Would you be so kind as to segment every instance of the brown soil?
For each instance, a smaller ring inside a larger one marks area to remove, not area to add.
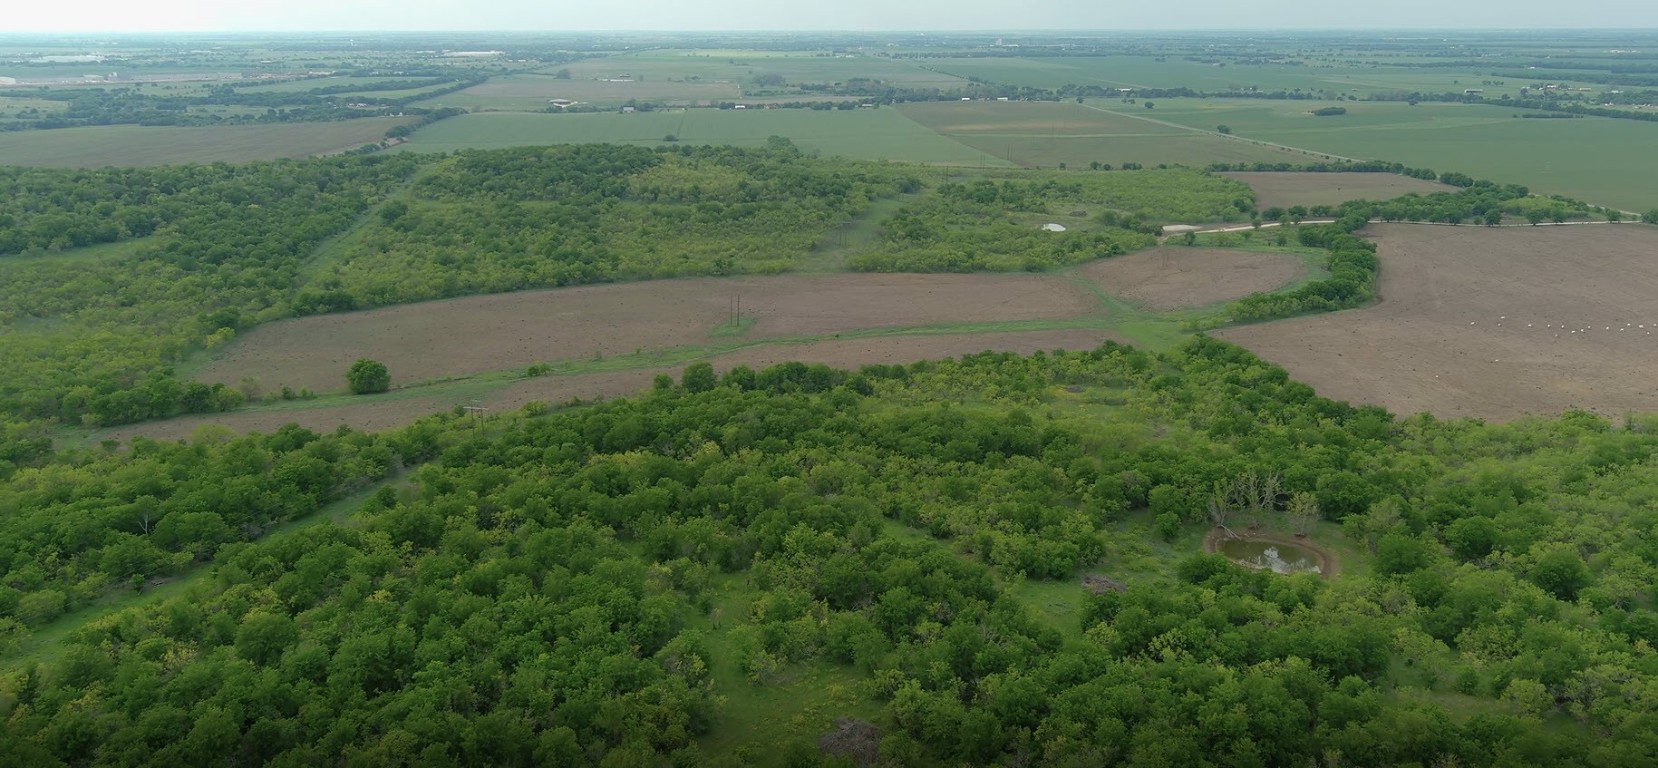
[[[1375,225],[1365,231],[1379,244],[1381,302],[1368,308],[1223,330],[1215,335],[1244,345],[1330,398],[1381,405],[1401,415],[1425,410],[1438,416],[1509,420],[1525,414],[1556,414],[1569,409],[1585,409],[1608,415],[1658,410],[1658,258],[1658,229],[1635,225],[1494,228],[1396,225]]]
[[[1092,263],[1080,269],[1079,273],[1107,291],[1131,302],[1158,311],[1167,311],[1199,307],[1240,298],[1256,292],[1274,290],[1306,276],[1307,268],[1298,257],[1287,254],[1204,248],[1163,247]]]
[[[1427,194],[1435,192],[1454,191],[1454,187],[1438,183],[1395,174],[1378,173],[1254,172],[1224,174],[1247,184],[1255,191],[1258,208],[1322,205],[1334,205],[1353,200],[1387,200],[1411,193]]]
[[[1304,538],[1282,533],[1253,530],[1237,530],[1238,537],[1248,541],[1256,541],[1293,546],[1316,555],[1321,560],[1320,577],[1326,579],[1332,579],[1340,574],[1340,561],[1331,551],[1308,538]],[[1204,552],[1211,554],[1218,554],[1220,542],[1229,536],[1226,530],[1217,527],[1210,529],[1203,541]]]
[[[678,280],[605,285],[483,296],[286,321],[257,327],[194,375],[198,380],[237,383],[250,376],[269,392],[283,386],[320,392],[343,391],[345,370],[358,358],[371,357],[387,364],[395,383],[413,383],[566,359],[583,359],[713,343],[711,332],[726,321],[739,301],[742,316],[754,319],[743,340],[825,335],[867,329],[961,323],[1071,318],[1100,313],[1097,302],[1063,275],[913,275],[839,274],[835,275]]]
[[[853,368],[868,364],[895,364],[957,356],[989,350],[1026,354],[1037,350],[1068,349],[1092,349],[1108,339],[1125,343],[1125,339],[1097,329],[969,334],[933,334],[830,340],[799,344],[762,345],[710,357],[718,372],[743,364],[757,369],[787,361],[824,364],[841,368]],[[204,426],[219,425],[240,432],[269,432],[289,422],[317,431],[331,431],[343,424],[359,430],[375,431],[399,427],[423,416],[474,402],[471,398],[458,399],[452,395],[390,399],[365,398],[334,406],[307,409],[248,411],[187,417],[112,428],[99,433],[93,439],[127,441],[138,434],[154,439],[185,439]],[[477,403],[494,411],[512,410],[533,401],[557,404],[575,398],[586,400],[633,395],[649,387],[656,374],[678,376],[681,366],[522,379],[477,399]]]

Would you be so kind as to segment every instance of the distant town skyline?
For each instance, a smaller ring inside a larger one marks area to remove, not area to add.
[[[1446,29],[1625,29],[1658,27],[1658,4],[1635,4],[1622,0],[1584,0],[1564,6],[1541,0],[1407,0],[1370,4],[1336,4],[1321,0],[1270,0],[1247,4],[1221,0],[1168,0],[1154,4],[1116,0],[1056,0],[1028,5],[986,0],[892,2],[888,0],[848,0],[778,3],[773,0],[706,0],[699,2],[628,0],[606,3],[549,3],[539,0],[262,0],[152,0],[148,2],[85,0],[75,3],[21,3],[0,15],[0,33],[379,31],[825,31],[1159,30]]]

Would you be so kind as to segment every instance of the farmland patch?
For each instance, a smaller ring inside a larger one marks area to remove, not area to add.
[[[1425,410],[1438,416],[1508,420],[1527,414],[1555,414],[1573,408],[1613,415],[1658,409],[1658,264],[1650,256],[1658,247],[1658,229],[1634,225],[1490,228],[1379,224],[1365,231],[1379,243],[1381,302],[1368,308],[1223,330],[1215,335],[1246,346],[1329,398],[1381,405],[1401,415]]]
[[[1275,290],[1303,278],[1309,272],[1302,260],[1293,254],[1242,250],[1179,247],[1163,247],[1087,264],[1077,272],[1107,292],[1140,306],[1159,311],[1189,309],[1241,298],[1252,293]]]

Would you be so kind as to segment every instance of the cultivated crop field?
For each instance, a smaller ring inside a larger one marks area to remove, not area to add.
[[[702,104],[740,99],[741,88],[736,83],[705,81],[692,82],[655,79],[620,81],[577,78],[563,79],[544,74],[519,74],[497,77],[476,86],[420,102],[418,106],[431,108],[458,107],[473,111],[546,111],[550,99],[567,99],[588,104],[617,105],[633,100],[650,101],[658,100],[679,104]]]
[[[343,371],[358,357],[371,356],[386,363],[398,381],[406,383],[487,372],[558,360],[601,360],[636,352],[712,345],[735,312],[743,318],[741,341],[814,338],[874,329],[1069,319],[1100,313],[1095,300],[1065,277],[1056,275],[973,275],[843,274],[830,275],[653,281],[484,296],[285,321],[256,328],[196,375],[204,381],[239,381],[250,376],[268,388],[287,386],[323,392],[343,389]]]
[[[963,78],[929,69],[909,61],[867,56],[828,55],[824,52],[699,49],[665,49],[588,59],[548,68],[548,74],[567,69],[573,79],[612,79],[627,76],[647,81],[723,81],[735,83],[752,83],[763,74],[783,77],[782,90],[805,83],[837,83],[861,79],[908,87],[950,88],[966,84]]]
[[[1454,191],[1454,187],[1436,182],[1390,173],[1345,173],[1259,172],[1223,174],[1249,185],[1255,193],[1258,208],[1324,205],[1335,205],[1354,200],[1382,201],[1413,193],[1420,194]]]
[[[94,438],[184,437],[206,424],[267,431],[290,421],[323,431],[344,424],[361,429],[389,429],[431,412],[469,403],[505,410],[532,401],[554,402],[631,394],[645,388],[658,373],[675,374],[690,361],[707,360],[721,370],[742,364],[757,368],[792,360],[850,368],[868,364],[894,364],[991,350],[1024,353],[1047,349],[1088,349],[1108,340],[1144,344],[1173,337],[1182,312],[1297,282],[1310,272],[1296,254],[1196,248],[1163,248],[1048,274],[836,274],[675,280],[599,285],[483,296],[284,321],[255,328],[192,373],[198,381],[254,381],[267,393],[283,387],[331,394],[343,388],[343,372],[360,356],[387,363],[399,388],[373,399],[328,397],[318,401],[299,400],[234,413],[187,417],[101,431]],[[523,378],[526,366],[546,363],[552,375]]]
[[[1238,136],[1358,159],[1379,159],[1438,170],[1453,170],[1500,182],[1524,184],[1536,192],[1566,195],[1597,204],[1644,212],[1658,203],[1651,181],[1658,176],[1658,123],[1606,118],[1558,119],[1516,118],[1517,110],[1485,105],[1343,102],[1347,115],[1315,118],[1309,111],[1332,104],[1321,102],[1206,99],[1156,100],[1155,118],[1210,131],[1224,123]],[[1142,114],[1144,108],[1107,100],[1089,103],[1128,114]]]
[[[5,132],[0,134],[0,156],[12,165],[69,167],[146,166],[187,163],[240,162],[302,157],[344,151],[380,140],[388,129],[412,119],[387,117],[319,123],[281,123],[277,124],[199,127],[157,127],[129,125]]]
[[[503,387],[481,387],[436,393],[419,389],[370,398],[339,399],[314,408],[308,401],[292,402],[293,408],[272,408],[179,418],[100,430],[92,440],[114,439],[124,441],[140,435],[159,440],[187,438],[208,425],[238,432],[270,432],[290,422],[320,432],[331,432],[343,424],[359,430],[375,431],[400,427],[420,417],[464,405],[476,405],[495,411],[508,411],[530,402],[557,403],[634,395],[650,387],[656,375],[678,376],[684,364],[671,364],[519,379]],[[1022,354],[1059,349],[1087,350],[1109,341],[1128,343],[1126,336],[1103,327],[1054,330],[854,336],[801,342],[761,343],[705,357],[719,372],[741,365],[757,369],[791,361],[850,369],[872,364],[908,364],[920,360],[948,358],[990,350]]]
[[[538,144],[605,142],[656,145],[671,133],[680,143],[762,146],[770,136],[786,136],[804,150],[859,159],[886,159],[933,164],[1006,167],[1010,163],[935,133],[892,108],[824,111],[789,109],[716,110],[712,109],[665,110],[645,113],[527,114],[492,113],[464,115],[439,122],[417,132],[404,149],[416,151],[452,151],[471,148],[489,149]]]
[[[920,102],[901,105],[898,109],[922,125],[956,141],[1025,167],[1084,167],[1096,162],[1117,166],[1130,161],[1149,166],[1161,164],[1201,166],[1216,162],[1307,163],[1306,154],[1229,139],[1130,114],[1121,114],[1070,102],[977,101],[967,102]]]
[[[1159,311],[1191,309],[1241,298],[1255,292],[1271,291],[1300,280],[1308,274],[1307,265],[1294,254],[1237,250],[1181,247],[1162,247],[1084,265],[1078,272],[1109,292],[1142,307]]]
[[[1495,87],[1481,83],[1491,76],[1465,71],[1378,66],[1351,60],[1311,60],[1303,64],[1275,63],[1244,64],[1199,62],[1171,57],[1137,56],[1103,56],[1099,57],[942,59],[929,64],[939,71],[998,83],[1054,89],[1068,84],[1123,88],[1186,88],[1210,92],[1239,90],[1327,92],[1331,93],[1446,92],[1480,87],[1493,97],[1503,92],[1515,92],[1530,81],[1504,77],[1505,86]]]
[[[1488,228],[1409,225],[1375,225],[1365,231],[1379,244],[1381,302],[1368,308],[1223,330],[1216,335],[1246,346],[1330,398],[1381,405],[1401,415],[1426,410],[1438,416],[1507,420],[1526,414],[1551,414],[1574,408],[1614,415],[1658,409],[1658,241],[1658,228],[1630,225]]]

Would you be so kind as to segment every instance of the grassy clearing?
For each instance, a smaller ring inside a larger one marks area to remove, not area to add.
[[[154,241],[153,237],[147,237],[53,252],[35,253],[0,256],[0,275],[9,266],[80,263],[91,263],[120,260],[130,257]]]
[[[408,122],[411,118],[366,118],[339,122],[199,127],[104,126],[48,130],[19,131],[0,133],[0,156],[13,165],[70,167],[145,166],[191,163],[240,162],[302,157],[351,149],[381,139],[390,127]]]
[[[864,675],[854,668],[822,661],[785,665],[767,680],[756,683],[739,667],[753,642],[744,633],[749,607],[762,592],[738,576],[728,576],[716,585],[720,594],[708,616],[692,622],[692,627],[706,632],[713,663],[710,672],[715,694],[723,699],[720,724],[701,744],[709,753],[735,756],[745,765],[769,766],[782,765],[786,746],[799,741],[815,742],[818,735],[832,729],[836,717],[851,716],[876,721],[882,706],[867,693]]]
[[[1487,105],[1378,103],[1344,102],[1348,115],[1316,118],[1308,113],[1326,103],[1212,99],[1157,100],[1156,118],[1208,131],[1224,123],[1238,136],[1351,157],[1386,160],[1439,170],[1453,170],[1501,182],[1525,184],[1537,192],[1564,195],[1641,212],[1658,204],[1650,179],[1658,175],[1658,124],[1605,118],[1546,120],[1515,118],[1516,110]],[[1089,102],[1121,113],[1143,108],[1109,101]]]
[[[976,166],[1008,166],[1006,162],[936,134],[891,108],[840,111],[684,109],[644,113],[534,114],[470,114],[438,122],[417,132],[404,149],[412,151],[452,151],[471,148],[500,148],[525,145],[604,142],[657,146],[670,134],[683,143],[760,146],[771,136],[785,136],[805,150],[862,159]]]

